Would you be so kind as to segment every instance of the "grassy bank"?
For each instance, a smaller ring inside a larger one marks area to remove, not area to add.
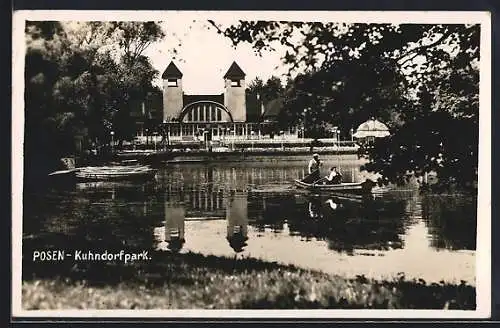
[[[101,263],[79,268],[72,266],[70,271],[62,270],[62,274],[52,276],[36,274],[23,278],[22,296],[24,309],[167,309],[184,308],[227,309],[244,308],[251,309],[336,308],[348,309],[352,308],[415,309],[475,309],[475,288],[467,285],[427,284],[423,281],[408,281],[401,277],[388,281],[375,281],[359,277],[352,279],[251,259],[236,259],[195,254],[175,254],[164,252],[151,253],[153,260],[126,266],[110,263]]]

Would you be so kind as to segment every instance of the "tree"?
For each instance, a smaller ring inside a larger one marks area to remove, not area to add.
[[[28,22],[26,26],[27,48],[25,63],[25,71],[26,153],[36,158],[43,158],[42,163],[52,162],[62,156],[74,153],[74,136],[79,135],[87,136],[89,140],[107,144],[112,129],[117,140],[130,139],[134,131],[133,121],[130,115],[137,103],[144,100],[147,93],[153,89],[152,81],[158,72],[154,69],[144,53],[147,46],[161,38],[164,34],[155,22],[71,22],[67,23],[51,22]]]
[[[250,95],[254,95],[260,100],[265,103],[277,98],[282,97],[284,93],[284,88],[279,77],[271,76],[265,83],[258,77],[251,81],[248,85],[246,92]]]
[[[162,38],[164,34],[157,22],[92,22],[90,23],[79,23],[77,28],[70,30],[70,39],[73,44],[80,44],[80,48],[88,48],[91,54],[89,61],[96,64],[96,79],[93,83],[101,90],[107,91],[102,96],[100,106],[104,111],[96,116],[102,123],[95,133],[95,137],[105,141],[113,129],[117,141],[128,140],[133,137],[135,126],[130,114],[134,111],[134,107],[141,103],[152,89],[152,82],[158,73],[152,66],[149,60],[144,53],[148,46]]]
[[[479,133],[479,98],[479,73],[476,68],[470,67],[459,68],[459,64],[454,64],[454,69],[449,68],[438,73],[426,86],[422,86],[418,92],[418,100],[411,111],[403,112],[405,124],[395,131],[391,137],[377,142],[375,149],[367,155],[373,161],[365,166],[368,170],[382,172],[387,182],[396,181],[403,182],[403,178],[409,170],[418,177],[430,172],[437,172],[439,179],[438,187],[447,187],[453,185],[457,185],[463,189],[474,188],[477,180]],[[427,88],[433,85],[433,89]]]
[[[241,42],[251,43],[257,52],[272,50],[278,46],[285,47],[287,51],[283,58],[284,64],[289,66],[291,72],[306,72],[296,79],[288,102],[290,106],[289,117],[291,123],[299,121],[304,108],[311,107],[308,118],[320,122],[341,123],[345,130],[372,116],[382,117],[392,130],[392,136],[379,141],[366,155],[371,161],[365,168],[383,173],[385,183],[402,181],[409,171],[419,176],[432,170],[437,172],[442,183],[446,186],[456,182],[461,186],[471,185],[476,179],[478,138],[478,97],[479,25],[371,24],[353,24],[305,22],[246,21],[224,28],[210,21],[218,32],[230,38],[235,45]],[[467,136],[457,144],[456,129],[466,132]]]
[[[249,111],[247,119],[250,121],[258,121],[261,117],[261,107],[267,103],[273,100],[284,97],[285,90],[281,82],[280,78],[275,76],[271,76],[264,84],[264,81],[258,77],[251,81],[249,83],[246,89],[247,103],[247,112]]]
[[[65,58],[64,53],[66,46],[64,35],[64,30],[61,24],[57,22],[27,22],[26,26],[27,44],[27,50],[25,60],[25,150],[24,155],[26,159],[25,164],[26,181],[30,181],[31,174],[36,176],[39,172],[43,172],[56,165],[55,161],[62,156],[66,155],[73,146],[74,134],[71,127],[74,115],[71,111],[59,108],[54,105],[52,94],[53,87],[60,77],[60,65],[58,61]]]

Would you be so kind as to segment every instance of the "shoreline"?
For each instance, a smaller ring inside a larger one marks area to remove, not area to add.
[[[263,161],[276,159],[297,160],[304,160],[304,158],[310,157],[313,153],[317,153],[323,156],[343,156],[348,155],[356,158],[356,160],[361,160],[357,155],[357,149],[317,149],[313,151],[302,149],[287,149],[283,150],[271,149],[237,150],[229,151],[212,151],[204,150],[182,151],[123,151],[116,154],[115,159],[122,161],[127,161],[134,160],[146,163],[180,163],[205,162],[228,161],[244,161],[250,159],[258,161]]]
[[[69,272],[59,272],[57,276],[24,278],[22,284],[22,305],[25,310],[69,309],[181,309],[186,308],[209,309],[398,309],[451,309],[474,310],[476,306],[476,288],[466,284],[433,283],[429,285],[424,280],[410,280],[400,276],[385,280],[374,280],[361,275],[352,278],[249,258],[236,259],[223,256],[207,256],[195,253],[178,254],[166,251],[156,251],[151,254],[156,260],[151,263],[136,262],[127,266],[110,263],[96,263],[91,270],[95,278],[85,279]],[[101,279],[113,280],[105,282]]]

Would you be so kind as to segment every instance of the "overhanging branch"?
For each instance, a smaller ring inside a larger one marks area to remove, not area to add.
[[[437,45],[447,38],[451,35],[454,33],[449,31],[444,33],[437,40],[431,43],[426,45],[422,45],[412,49],[395,59],[398,62],[408,56],[415,53],[415,56],[411,57],[413,58],[417,55],[422,55],[425,51],[426,50],[433,47]],[[406,60],[399,64],[402,64],[408,60]]]

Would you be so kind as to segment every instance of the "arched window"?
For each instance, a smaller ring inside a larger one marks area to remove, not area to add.
[[[199,110],[200,116],[199,121],[201,121],[201,122],[205,121],[205,108],[207,107],[199,105],[201,106],[199,106]]]
[[[210,101],[199,101],[187,105],[183,108],[178,118],[179,121],[190,122],[233,122],[232,116],[228,110],[221,104],[216,102]]]
[[[212,121],[217,121],[216,112],[216,108],[214,106],[210,105],[210,116]]]

